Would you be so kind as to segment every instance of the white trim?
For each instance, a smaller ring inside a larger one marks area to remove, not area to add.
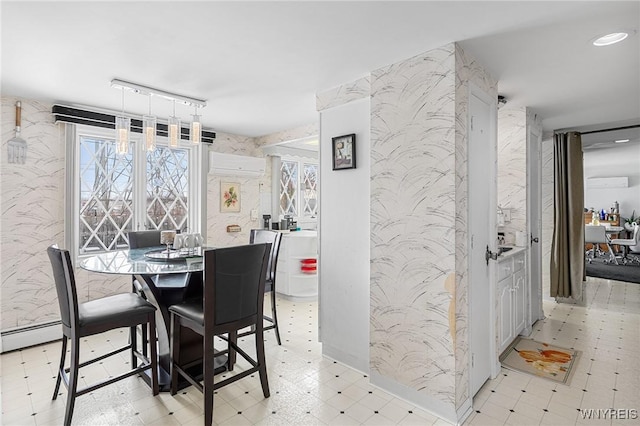
[[[468,106],[470,102],[471,96],[475,96],[493,108],[490,109],[490,116],[489,139],[492,145],[489,155],[489,160],[492,183],[489,189],[489,227],[492,235],[497,236],[497,215],[493,212],[497,212],[497,99],[491,96],[474,84],[470,82],[468,93]],[[489,262],[489,330],[490,339],[489,344],[490,357],[492,357],[490,379],[496,378],[500,371],[500,365],[497,352],[497,332],[496,323],[497,319],[496,302],[496,265],[497,261]],[[469,352],[467,382],[469,392],[471,389],[471,373],[472,369],[471,344],[472,327],[469,327],[468,348]],[[468,278],[467,297],[471,289],[472,272],[470,263],[467,263]],[[497,252],[497,238],[489,238],[489,249],[493,252]],[[467,136],[471,131],[471,114],[468,110],[467,123],[468,127]],[[471,210],[472,206],[467,202],[467,223],[473,213]],[[468,250],[471,246],[471,232],[467,232],[467,238]],[[471,306],[469,302],[468,307],[468,323],[474,320],[469,316]],[[471,162],[467,157],[467,177]],[[467,178],[467,194],[469,194],[469,182]],[[469,142],[469,137],[467,137],[467,145]],[[469,262],[469,255],[466,260]]]
[[[58,340],[63,337],[61,325],[59,321],[51,323],[46,323],[17,329],[2,331],[0,348],[2,353],[31,346]]]
[[[79,124],[66,124],[66,148],[65,205],[65,244],[74,260],[81,256],[78,251],[80,237],[78,232],[79,228],[80,192],[80,168],[78,163],[80,154],[80,138],[88,136],[110,140],[114,140],[114,130]],[[206,215],[206,180],[206,168],[202,166],[208,159],[202,159],[204,150],[203,144],[196,145],[186,141],[182,141],[178,148],[187,151],[189,166],[188,222],[189,232],[202,232],[205,227],[202,222]],[[134,193],[133,202],[134,217],[132,226],[133,230],[144,230],[146,222],[146,203],[145,199],[146,187],[146,153],[143,147],[141,134],[130,134],[130,148],[133,155],[133,189]],[[157,136],[157,147],[168,148],[168,137]],[[73,193],[72,200],[68,195]],[[69,179],[71,173],[74,179]]]
[[[446,403],[431,396],[417,391],[379,374],[373,371],[370,376],[371,378],[371,384],[383,390],[392,394],[397,397],[417,406],[421,409],[426,411],[433,415],[443,419],[452,424],[458,424],[457,414],[452,403]]]

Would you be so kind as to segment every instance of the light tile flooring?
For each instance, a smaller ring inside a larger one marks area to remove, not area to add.
[[[638,354],[640,347],[640,285],[589,278],[586,307],[543,302],[547,318],[534,326],[532,338],[583,351],[570,386],[555,384],[547,380],[503,369],[497,378],[486,383],[474,399],[474,411],[464,425],[525,425],[640,424],[640,420],[583,420],[578,409],[640,409],[640,368]],[[258,377],[247,378],[219,390],[215,397],[214,419],[217,425],[447,425],[444,421],[370,385],[366,375],[323,357],[317,338],[317,303],[278,300],[283,346],[278,346],[271,331],[265,334],[271,398],[263,399]],[[152,424],[163,425],[199,425],[203,423],[202,395],[191,386],[173,397],[166,392],[152,398],[148,387],[136,377],[77,398],[73,424],[104,425]],[[55,342],[5,354],[0,357],[2,376],[2,416],[0,423],[4,425],[58,425],[62,423],[66,393],[64,386],[57,401],[50,401],[61,343]],[[89,356],[126,342],[128,333],[119,330],[83,341],[83,353]],[[109,361],[83,369],[83,381],[88,382],[120,371],[127,356],[119,360]],[[254,343],[250,337],[244,340],[248,348]]]
[[[279,298],[278,305],[282,342],[282,346],[277,345],[272,330],[265,333],[266,354],[271,397],[264,399],[258,376],[243,379],[218,391],[214,398],[214,422],[219,425],[387,425],[391,424],[414,425],[449,425],[438,418],[370,385],[367,375],[323,357],[317,335],[317,302],[294,302]],[[203,419],[203,395],[191,386],[175,396],[165,393],[153,398],[148,386],[139,378],[134,377],[79,397],[76,402],[72,424],[85,425],[130,425],[145,424],[168,425],[202,425]],[[2,425],[62,425],[67,390],[63,386],[57,401],[51,401],[61,343],[55,342],[5,354],[0,357],[2,372]],[[128,330],[117,330],[98,337],[92,336],[82,342],[81,355],[91,356],[126,343],[128,336]],[[124,355],[119,359],[86,367],[81,370],[85,383],[122,371],[123,361],[128,361],[128,356]],[[255,348],[252,336],[241,340],[243,348]],[[235,370],[242,370],[240,360]],[[265,310],[270,311],[267,297]]]
[[[531,337],[536,340],[582,351],[569,385],[555,384],[548,380],[504,369],[498,377],[485,383],[474,400],[474,412],[464,425],[640,425],[640,299],[640,284],[630,284],[588,277],[586,288],[586,307],[558,303],[548,300],[542,302],[546,318],[534,325]],[[600,411],[600,419],[585,418],[588,409],[605,409],[615,408],[618,419],[612,419],[608,412]]]

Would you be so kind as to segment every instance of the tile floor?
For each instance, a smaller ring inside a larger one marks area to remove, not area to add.
[[[556,384],[548,380],[504,369],[498,377],[485,383],[474,399],[474,413],[466,420],[465,425],[640,425],[640,366],[638,354],[640,350],[640,284],[630,284],[588,277],[586,288],[586,306],[559,304],[547,299],[543,302],[546,318],[534,325],[531,337],[536,340],[582,351],[569,385]],[[618,419],[611,419],[609,412],[600,412],[600,419],[583,418],[588,409],[605,409],[616,408]],[[636,418],[623,419],[624,416]]]
[[[474,411],[464,425],[527,425],[640,424],[640,420],[583,420],[578,409],[640,409],[640,367],[637,354],[640,347],[640,286],[590,278],[587,293],[588,305],[584,307],[543,302],[547,318],[534,326],[533,338],[583,351],[570,386],[503,369],[497,378],[486,383],[474,399]],[[278,300],[283,346],[278,346],[271,331],[265,335],[271,397],[263,399],[258,377],[245,379],[219,390],[215,397],[214,419],[217,425],[447,425],[442,420],[370,385],[366,375],[323,357],[317,338],[317,303]],[[77,398],[73,424],[104,425],[152,424],[161,425],[201,425],[203,420],[202,395],[191,386],[173,397],[166,392],[152,398],[148,387],[139,378],[131,378]],[[60,343],[55,342],[5,354],[0,357],[2,376],[1,382],[2,414],[0,423],[4,425],[58,425],[62,423],[66,393],[63,387],[57,401],[50,400],[55,381],[55,370],[58,362]],[[120,345],[127,340],[127,332],[118,330],[98,337],[87,338],[82,347],[87,355]],[[83,369],[83,381],[91,381],[122,370],[122,360],[106,361]],[[250,336],[245,341],[249,347],[253,341]]]

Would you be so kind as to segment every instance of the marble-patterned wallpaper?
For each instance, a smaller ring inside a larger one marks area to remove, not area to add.
[[[59,310],[46,248],[55,243],[64,247],[65,158],[64,125],[54,124],[50,104],[34,100],[22,99],[22,137],[28,142],[27,164],[8,164],[7,143],[14,135],[16,97],[2,97],[1,112],[2,134],[2,150],[0,160],[0,205],[2,209],[0,241],[1,267],[0,276],[1,306],[1,327],[2,331],[58,320]],[[253,178],[207,175],[207,222],[208,244],[220,246],[248,243],[250,228],[261,226],[261,218],[252,221],[249,214],[254,208],[259,212],[260,192],[270,188],[270,162],[267,160],[267,171],[263,177]],[[128,277],[92,273],[76,268],[79,302],[129,290],[132,283]],[[242,155],[263,156],[255,138],[219,133],[210,150]],[[241,184],[241,213],[220,213],[220,180],[237,182]],[[226,233],[226,226],[230,224],[238,224],[243,228],[241,233]]]
[[[22,138],[26,140],[28,145],[26,164],[9,164],[7,156],[7,143],[14,135],[16,97],[2,97],[2,142],[0,184],[0,204],[2,208],[0,245],[1,257],[1,318],[3,331],[19,327],[59,320],[59,311],[56,292],[46,248],[53,243],[64,248],[64,201],[65,167],[63,126],[54,124],[50,104],[38,101],[22,99]],[[80,302],[130,287],[131,283],[124,277],[111,277],[78,270],[76,274]]]
[[[319,127],[318,122],[310,123],[310,124],[262,136],[255,138],[255,142],[257,146],[262,147],[268,145],[300,139],[301,139],[313,136],[318,136],[319,132]]]
[[[207,244],[218,247],[222,247],[249,243],[249,233],[252,228],[260,228],[262,224],[260,204],[262,192],[270,192],[271,182],[271,162],[267,160],[265,176],[260,177],[226,176],[207,174]],[[258,146],[254,138],[218,132],[210,150],[218,152],[240,155],[262,157],[262,151]],[[240,195],[241,211],[237,213],[223,213],[220,209],[220,193],[221,182],[235,182],[240,184]],[[226,229],[228,225],[240,225],[242,232],[227,233]],[[251,217],[251,210],[256,210],[257,214],[255,221]]]
[[[469,401],[468,364],[468,321],[467,192],[468,94],[471,83],[491,96],[497,96],[497,81],[457,45],[451,44],[396,64],[372,72],[371,247],[371,369],[376,372],[441,403],[451,414]]]
[[[316,96],[316,109],[319,111],[325,110],[336,106],[345,104],[351,101],[357,100],[370,95],[371,82],[369,74],[366,76],[356,80],[336,87],[332,89],[319,92]]]
[[[505,233],[505,240],[507,244],[515,244],[515,231],[526,231],[527,163],[526,155],[527,151],[527,120],[526,107],[512,107],[506,105],[498,110],[498,172],[497,195],[498,205],[503,208],[509,208],[511,212],[511,220],[498,230]]]
[[[372,371],[453,408],[455,400],[455,373],[454,342],[450,332],[449,311],[451,295],[445,287],[446,280],[455,272],[456,163],[455,98],[455,50],[452,44],[371,72],[371,286],[370,363]]]

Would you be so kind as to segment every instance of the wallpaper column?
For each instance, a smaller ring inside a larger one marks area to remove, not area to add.
[[[449,421],[458,422],[469,412],[468,374],[467,227],[467,145],[468,97],[470,82],[491,95],[496,95],[496,81],[457,45],[450,44],[395,64],[373,71],[371,78],[371,138],[371,372],[372,382],[430,410]]]

